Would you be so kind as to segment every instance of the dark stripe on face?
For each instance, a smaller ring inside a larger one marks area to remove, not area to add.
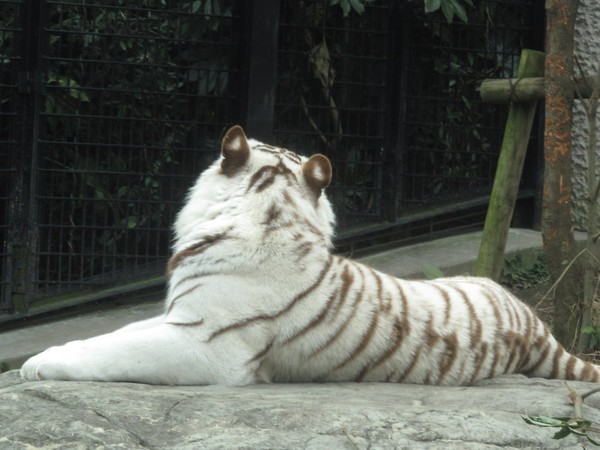
[[[296,175],[281,162],[275,166],[264,166],[257,170],[250,179],[246,192],[248,192],[255,187],[255,192],[259,193],[263,191],[274,183],[277,176],[282,175],[286,177],[290,181],[297,181]]]

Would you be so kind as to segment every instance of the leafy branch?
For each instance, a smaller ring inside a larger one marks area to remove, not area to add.
[[[593,389],[583,394],[578,394],[576,390],[567,383],[567,387],[569,391],[568,397],[574,405],[575,413],[575,417],[567,417],[561,416],[557,417],[537,416],[532,416],[526,415],[522,417],[525,422],[530,425],[549,428],[558,428],[558,431],[551,437],[555,440],[562,439],[572,434],[586,438],[591,443],[600,447],[600,440],[597,439],[600,437],[600,425],[584,418],[582,408],[584,399],[600,391],[600,388]],[[593,438],[590,434],[593,434]]]

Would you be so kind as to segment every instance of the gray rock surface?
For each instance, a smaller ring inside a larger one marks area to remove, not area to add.
[[[261,385],[233,388],[217,386],[195,387],[174,387],[121,383],[72,382],[23,382],[16,371],[0,374],[0,449],[338,449],[559,449],[591,448],[586,441],[571,437],[558,441],[552,439],[553,430],[528,425],[520,418],[523,414],[552,416],[571,415],[574,410],[567,400],[564,382],[509,376],[483,382],[474,387],[439,387],[376,383]],[[588,419],[600,422],[600,395],[587,398],[584,413]],[[572,383],[582,393],[596,386],[586,383]]]

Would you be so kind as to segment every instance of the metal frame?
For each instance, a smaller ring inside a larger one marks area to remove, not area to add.
[[[424,16],[409,3],[383,0],[370,4],[363,18],[352,11],[347,17],[327,0],[224,0],[211,2],[213,11],[197,10],[198,2],[123,0],[116,4],[78,0],[0,0],[0,19],[14,13],[14,24],[0,28],[0,86],[2,93],[0,108],[0,173],[7,182],[0,183],[0,201],[5,214],[0,219],[0,269],[0,321],[163,285],[162,267],[169,253],[170,227],[193,179],[216,156],[223,131],[236,122],[244,125],[249,136],[288,147],[306,154],[322,151],[332,159],[335,171],[331,193],[342,227],[338,243],[341,251],[354,251],[396,240],[410,240],[482,223],[482,211],[490,189],[504,113],[479,104],[473,81],[481,76],[476,71],[460,80],[469,90],[449,89],[452,70],[435,66],[435,59],[462,57],[486,58],[485,49],[468,37],[473,27],[484,26],[489,39],[502,40],[507,28],[500,23],[477,25],[476,10],[469,24],[454,23],[450,28],[442,17]],[[476,150],[472,123],[449,122],[447,112],[455,111],[465,97],[478,116],[475,126],[484,135],[488,148]],[[536,15],[543,6],[539,0],[489,0],[513,14]],[[453,139],[442,149],[434,137],[441,130]],[[521,198],[530,198],[534,182],[526,178]],[[514,31],[527,44],[529,23]],[[423,77],[431,78],[432,92],[420,92]],[[538,174],[534,154],[525,173]],[[128,20],[110,22],[105,18],[118,12]],[[534,47],[541,46],[542,27],[538,25]],[[450,40],[440,41],[441,33],[449,33]],[[472,164],[473,174],[460,168]]]

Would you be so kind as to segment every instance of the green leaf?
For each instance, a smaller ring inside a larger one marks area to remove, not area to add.
[[[523,420],[530,425],[534,425],[544,427],[561,427],[565,425],[571,419],[568,417],[558,417],[534,416],[535,417],[529,416],[522,416]]]
[[[340,7],[341,7],[343,12],[343,16],[346,17],[350,11],[351,9],[351,7],[348,0],[340,0]]]
[[[468,17],[465,9],[459,0],[449,0],[452,4],[455,12],[458,17],[465,23],[468,23]]]
[[[365,9],[365,7],[361,2],[360,0],[350,0],[350,3],[353,9],[359,14],[360,14],[364,13]]]
[[[421,268],[423,273],[427,279],[433,279],[440,278],[444,277],[444,273],[438,268],[432,265],[427,264],[423,264]]]
[[[587,439],[593,444],[597,446],[600,446],[600,441],[595,440],[590,437],[589,434],[586,434]]]
[[[426,13],[430,13],[435,11],[439,9],[441,5],[441,0],[424,0],[424,4],[425,10]]]
[[[441,8],[443,13],[446,18],[448,23],[452,23],[454,16],[454,9],[452,4],[450,0],[444,0],[441,4]]]
[[[552,438],[556,440],[564,438],[571,434],[571,430],[567,427],[563,427],[553,435]]]

